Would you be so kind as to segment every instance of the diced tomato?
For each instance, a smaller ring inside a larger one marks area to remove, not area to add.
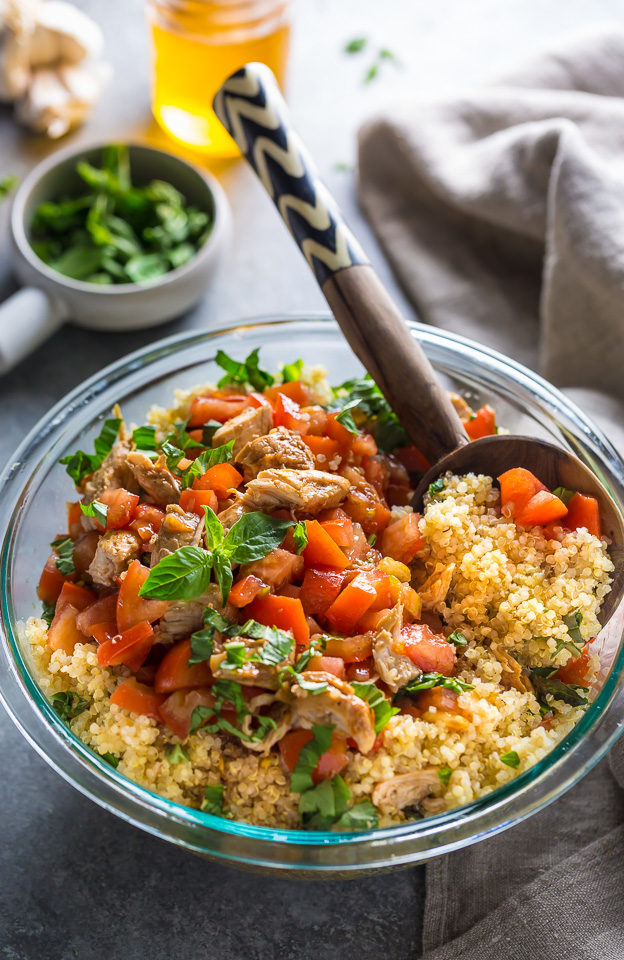
[[[394,454],[397,458],[405,467],[410,473],[425,473],[430,469],[431,465],[427,459],[418,449],[415,445],[410,445],[396,450]]]
[[[380,497],[384,497],[389,481],[389,471],[382,457],[366,456],[362,458],[362,468],[366,479],[375,489]]]
[[[525,508],[515,519],[516,524],[527,527],[547,524],[566,516],[568,512],[566,505],[554,494],[544,489],[531,498]]]
[[[344,768],[348,762],[345,739],[333,733],[330,749],[320,756],[317,766],[312,774],[312,778],[316,784],[325,779],[331,779]],[[296,729],[289,732],[279,741],[278,746],[284,763],[288,770],[292,773],[296,765],[302,748],[313,739],[313,731]]]
[[[381,608],[375,611],[369,610],[363,615],[357,625],[357,630],[361,633],[365,633],[376,630],[381,622],[390,612],[390,608]]]
[[[329,437],[308,435],[302,438],[311,451],[315,459],[317,466],[324,468],[339,454],[341,447],[338,441],[334,440]]]
[[[326,426],[326,435],[338,443],[345,451],[350,449],[354,436],[347,428],[336,419],[339,413],[329,413]]]
[[[139,592],[149,574],[149,570],[141,564],[140,560],[134,560],[130,565],[121,585],[117,605],[117,622],[120,634],[136,624],[143,621],[154,622],[164,615],[169,605],[168,601],[163,601],[139,597]]]
[[[599,505],[597,499],[591,496],[581,494],[577,492],[573,495],[568,504],[568,512],[565,519],[565,526],[570,530],[574,530],[583,527],[587,529],[589,533],[599,538],[601,537],[601,529]]]
[[[357,562],[363,560],[370,551],[371,548],[364,532],[360,524],[354,521],[353,526],[353,542],[352,546],[344,548],[346,555],[352,565],[357,564]]]
[[[411,563],[418,552],[424,544],[424,537],[420,530],[420,513],[407,513],[386,527],[382,535],[379,548],[384,556],[392,558],[406,564]]]
[[[118,635],[118,630],[116,620],[113,620],[91,625],[91,633],[93,638],[100,644],[112,639],[114,637]]]
[[[188,638],[177,643],[168,650],[158,667],[154,683],[154,687],[157,693],[167,693],[184,688],[209,686],[214,682],[208,660],[189,666],[188,662],[192,655],[191,642]]]
[[[340,592],[343,582],[343,574],[335,569],[319,567],[311,567],[306,570],[301,589],[301,600],[305,613],[313,616],[324,615]]]
[[[139,502],[139,496],[131,493],[123,488],[114,488],[103,491],[97,499],[107,507],[106,530],[126,528],[134,518],[136,508]],[[95,522],[98,529],[103,530],[97,519]]]
[[[59,614],[66,605],[72,605],[76,610],[81,611],[97,600],[97,595],[92,591],[86,588],[70,582],[66,582],[63,586],[56,605],[56,613]]]
[[[426,624],[420,623],[404,624],[401,630],[399,649],[394,652],[406,654],[423,672],[439,672],[446,676],[451,676],[455,661],[455,648],[453,644],[448,643],[444,637],[435,635]]]
[[[373,658],[371,656],[365,660],[360,662],[352,662],[347,667],[346,674],[348,682],[368,682],[375,673],[376,669]]]
[[[370,457],[376,455],[378,451],[377,445],[372,435],[365,433],[356,437],[352,440],[350,449],[352,454],[359,457]]]
[[[82,524],[82,520],[83,514],[81,509],[80,502],[69,502],[65,505],[67,506],[68,524],[68,532],[71,537],[76,538],[83,529]]]
[[[57,600],[66,581],[65,575],[61,574],[56,565],[58,556],[54,551],[48,558],[42,572],[39,582],[37,592],[38,597],[42,602],[49,603],[53,603]]]
[[[301,407],[297,402],[281,392],[279,392],[275,408],[274,422],[276,427],[284,427],[305,436],[309,430],[309,423],[307,419],[301,412]]]
[[[399,595],[404,607],[404,617],[409,620],[418,620],[421,618],[422,606],[422,601],[419,594],[410,586],[402,582]]]
[[[217,394],[193,398],[190,408],[189,427],[193,428],[202,426],[210,420],[215,420],[220,423],[224,423],[233,417],[237,416],[250,406],[255,405],[248,395],[233,394],[221,395]]]
[[[135,625],[123,633],[101,643],[97,650],[98,663],[104,667],[110,666],[127,665],[134,673],[142,666],[155,640],[153,629],[146,620]]]
[[[130,712],[151,717],[157,720],[161,720],[160,708],[166,699],[165,695],[159,695],[149,686],[139,683],[135,678],[131,677],[118,686],[110,697],[111,703]]]
[[[204,505],[209,507],[216,513],[218,509],[218,499],[214,490],[202,490],[188,489],[181,492],[180,501],[180,506],[184,511],[196,514],[202,518],[204,517]]]
[[[353,543],[353,521],[346,513],[344,516],[336,519],[322,521],[321,526],[326,533],[330,536],[339,547],[350,547]]]
[[[116,616],[117,599],[118,595],[116,592],[107,596],[99,598],[93,603],[83,609],[79,614],[76,621],[78,629],[87,637],[92,637],[92,625],[114,620]]]
[[[76,620],[79,610],[71,604],[67,603],[56,612],[49,629],[47,636],[47,644],[52,651],[61,650],[71,655],[76,644],[86,642],[85,635],[76,627]]]
[[[327,414],[320,406],[314,405],[312,406],[301,406],[301,412],[306,415],[309,426],[309,431],[308,436],[313,436],[320,437],[324,434],[327,422]]]
[[[485,405],[478,410],[472,419],[464,423],[464,427],[471,440],[475,440],[487,436],[496,435],[495,411],[489,406]]]
[[[75,575],[79,578],[87,571],[95,555],[101,534],[96,530],[91,530],[79,536],[74,545],[73,558],[75,569]]]
[[[248,608],[249,617],[267,626],[274,626],[281,630],[291,631],[298,645],[307,645],[309,638],[309,630],[302,604],[300,599],[270,595],[263,597],[257,597]]]
[[[136,509],[135,513],[135,517],[129,525],[138,534],[142,541],[149,541],[154,535],[158,533],[165,517],[165,511],[153,504],[139,504]],[[188,491],[184,491],[182,495]]]
[[[387,526],[391,516],[389,508],[380,498],[374,486],[370,484],[360,472],[353,468],[347,466],[342,472],[343,476],[350,481],[350,487],[342,507],[354,521],[359,522],[366,534],[379,533]]]
[[[326,642],[325,655],[332,657],[339,657],[346,663],[353,663],[368,660],[371,656],[373,639],[370,634],[365,634],[342,638],[333,637]]]
[[[242,483],[243,477],[230,463],[222,463],[212,467],[204,474],[193,481],[193,490],[213,490],[219,499],[226,499],[230,490],[235,489]]]
[[[335,657],[321,655],[311,657],[306,669],[312,671],[320,671],[332,674],[343,680],[346,678],[345,669],[345,663],[343,659],[339,657]]]
[[[586,686],[590,667],[590,654],[589,645],[585,644],[579,657],[570,659],[567,663],[556,672],[555,677],[564,683],[582,686]]]
[[[440,687],[433,687],[419,693],[416,701],[419,709],[424,713],[433,707],[438,711],[450,713],[460,713],[461,711],[458,705],[459,696],[456,692]]]
[[[214,697],[208,687],[193,689],[180,689],[175,691],[166,698],[165,694],[161,695],[164,701],[160,707],[160,719],[169,726],[173,733],[183,740],[189,735],[193,711],[198,706],[210,707],[214,706]],[[221,711],[224,717],[232,722],[236,723],[236,714],[225,707]],[[203,722],[210,722],[209,719]]]
[[[324,566],[342,570],[349,565],[348,559],[327,531],[315,520],[305,521],[308,542],[303,552],[306,566]]]
[[[291,381],[281,385],[269,388],[264,391],[264,395],[273,405],[277,404],[280,393],[281,394],[294,401],[301,406],[305,406],[310,404],[310,396],[308,388],[300,381]]]
[[[264,407],[268,407],[271,411],[271,423],[273,423],[272,417],[273,417],[271,405],[268,399],[262,394],[255,392],[251,392],[248,396],[250,401],[250,405],[256,408]]]
[[[526,468],[518,467],[507,471],[497,478],[501,492],[501,508],[505,516],[515,518],[523,511],[533,497],[540,491],[547,491],[546,486]]]
[[[298,556],[285,549],[278,547],[269,552],[265,557],[245,565],[242,572],[246,575],[252,575],[268,585],[277,588],[288,582],[298,579],[303,573],[305,566],[305,562],[302,556]]]
[[[368,579],[375,585],[376,595],[375,599],[368,609],[369,613],[389,608],[392,604],[393,598],[390,579],[387,574],[380,570],[375,569],[367,572]]]
[[[230,591],[229,598],[229,603],[238,608],[242,608],[251,603],[253,599],[264,591],[269,592],[269,586],[253,574],[249,574],[236,581]]]
[[[280,588],[278,592],[279,596],[295,598],[299,599],[300,597],[301,588],[292,584],[286,584]]]
[[[346,634],[351,633],[361,618],[370,608],[377,599],[376,579],[370,576],[370,571],[360,573],[344,588],[328,610],[326,616],[327,620],[334,629]]]

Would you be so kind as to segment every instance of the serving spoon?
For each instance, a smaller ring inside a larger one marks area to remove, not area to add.
[[[600,620],[603,625],[618,611],[612,639],[621,639],[624,616],[624,516],[595,473],[572,454],[548,441],[524,436],[498,435],[471,441],[431,364],[345,222],[337,204],[321,180],[312,159],[293,128],[287,108],[272,72],[264,64],[250,63],[229,77],[218,90],[213,103],[215,112],[261,180],[309,264],[348,343],[383,392],[405,430],[433,466],[417,486],[413,502],[416,509],[422,506],[422,499],[432,481],[448,471],[458,474],[476,471],[496,478],[509,469],[521,466],[531,471],[550,489],[560,486],[594,496],[599,500],[603,534],[611,540],[610,554],[615,566],[612,589],[601,606]]]

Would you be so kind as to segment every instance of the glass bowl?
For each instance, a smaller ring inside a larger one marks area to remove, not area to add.
[[[126,779],[80,741],[56,715],[37,685],[29,653],[20,639],[22,622],[42,608],[36,597],[37,581],[72,487],[58,459],[79,447],[88,450],[115,401],[120,403],[126,420],[141,422],[152,403],[166,404],[174,389],[216,380],[220,374],[214,360],[218,347],[241,359],[254,347],[260,345],[262,365],[269,369],[300,357],[327,366],[331,382],[338,383],[363,371],[332,318],[317,316],[262,318],[163,340],[115,363],[74,390],[38,423],[7,465],[0,484],[0,514],[2,518],[0,692],[10,716],[35,750],[71,784],[111,812],[151,833],[207,857],[255,870],[280,871],[307,877],[344,877],[417,863],[470,844],[517,823],[548,804],[579,780],[604,754],[619,735],[624,718],[622,685],[624,613],[613,617],[601,635],[601,672],[591,705],[574,730],[542,761],[497,791],[457,809],[390,828],[356,832],[306,832],[264,828],[231,821],[172,803]],[[486,401],[495,406],[499,422],[514,432],[542,437],[572,451],[596,471],[620,508],[624,505],[624,463],[596,426],[562,394],[525,368],[473,342],[413,323],[409,326],[446,383],[477,406]]]

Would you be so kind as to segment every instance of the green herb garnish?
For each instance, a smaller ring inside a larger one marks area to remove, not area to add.
[[[240,684],[229,680],[219,680],[213,684],[211,691],[215,698],[214,706],[210,707],[200,706],[195,707],[191,716],[190,734],[192,734],[201,727],[211,733],[222,731],[245,741],[258,742],[262,741],[270,731],[276,729],[276,723],[272,718],[251,713],[247,706]],[[225,701],[232,703],[235,709],[238,722],[242,724],[249,715],[256,721],[256,728],[249,734],[244,732],[225,719],[221,713]]]
[[[170,764],[177,764],[183,762],[190,762],[190,758],[186,750],[179,744],[169,744],[165,750],[165,757]]]
[[[468,642],[467,639],[463,633],[459,631],[454,631],[446,638],[447,642],[452,644],[456,646],[466,646]]]
[[[205,793],[201,805],[201,810],[215,816],[223,816],[223,811],[224,789],[223,785],[208,785],[205,789]]]
[[[66,536],[58,539],[51,543],[51,547],[55,550],[58,555],[56,561],[56,566],[59,572],[64,576],[69,576],[75,572],[75,566],[73,558],[74,543],[70,536]]]
[[[99,755],[110,765],[115,769],[119,766],[120,758],[109,752],[104,753]]]
[[[570,501],[574,495],[574,491],[568,489],[564,487],[560,486],[553,490],[553,494],[563,501],[566,506],[568,506]]]
[[[291,775],[290,784],[291,791],[295,793],[302,793],[314,787],[314,782],[312,778],[312,774],[316,767],[321,755],[328,751],[331,745],[332,734],[336,725],[314,725],[312,729],[313,739],[303,746]]]
[[[17,185],[18,180],[17,176],[12,174],[8,174],[0,177],[0,200],[4,199],[13,189]]]
[[[392,717],[399,712],[399,708],[393,707],[389,704],[382,692],[373,682],[362,682],[352,681],[351,684],[357,696],[369,703],[375,715],[375,732],[378,733],[384,728]]]
[[[442,785],[447,786],[449,782],[453,772],[450,767],[438,768],[438,776],[440,781]]]
[[[157,456],[156,429],[154,425],[144,425],[137,428],[133,431],[132,438],[136,450],[151,458]]]
[[[541,667],[530,670],[530,678],[538,701],[550,709],[550,705],[546,699],[549,695],[572,706],[580,706],[588,703],[588,699],[582,695],[579,691],[587,692],[588,688],[578,685],[566,684],[555,676],[556,668],[550,667]]]
[[[69,721],[74,719],[87,709],[89,704],[87,699],[73,692],[72,691],[55,693],[51,698],[53,709],[62,720]]]
[[[308,542],[308,538],[306,525],[304,521],[298,521],[293,529],[293,534],[295,545],[297,548],[297,554],[300,555],[307,546]]]
[[[500,757],[501,762],[510,767],[514,769],[518,768],[520,764],[520,757],[516,751],[510,751]]]
[[[51,603],[44,601],[43,604],[43,608],[41,618],[50,626],[55,615],[56,609],[56,602]]]
[[[351,411],[359,406],[359,402],[356,398],[345,404],[336,416],[336,421],[346,428],[351,433],[357,435],[359,434],[359,430],[353,418]]]
[[[573,643],[582,647],[584,643],[584,640],[580,630],[580,626],[583,620],[583,613],[579,609],[561,618],[568,631],[568,633]]]
[[[292,363],[284,365],[282,372],[283,383],[296,381],[300,380],[304,366],[304,362],[301,358]]]
[[[67,472],[77,487],[81,485],[85,477],[98,469],[110,451],[117,438],[123,420],[116,418],[105,419],[100,435],[94,441],[95,454],[88,454],[80,450],[59,460],[60,464],[66,465]]]
[[[424,673],[418,678],[411,681],[397,692],[394,696],[393,701],[395,701],[406,695],[411,696],[423,690],[430,689],[434,687],[440,687],[451,690],[457,694],[474,689],[474,686],[461,680],[456,677],[446,677],[440,673],[432,672],[430,673]]]
[[[108,508],[108,506],[95,499],[89,504],[80,503],[81,512],[86,516],[92,517],[99,522],[102,527],[106,528]]]
[[[217,350],[216,363],[227,372],[218,382],[218,386],[221,387],[232,384],[240,386],[250,385],[256,391],[263,392],[265,388],[270,387],[274,382],[274,377],[259,367],[259,348],[255,348],[248,356],[245,361],[236,361],[221,350]]]
[[[344,51],[347,53],[352,54],[361,52],[367,45],[368,41],[366,37],[357,37],[348,42],[345,46]]]
[[[429,496],[433,498],[443,491],[446,485],[443,478],[439,478],[429,485],[428,492]]]

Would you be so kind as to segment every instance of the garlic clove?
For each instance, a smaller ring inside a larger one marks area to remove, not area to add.
[[[101,29],[88,15],[73,5],[62,0],[48,0],[37,9],[35,16],[35,25],[30,44],[30,64],[34,67],[56,64],[76,64],[89,57],[98,57],[102,52],[104,41]]]
[[[32,82],[26,94],[16,103],[16,117],[23,124],[38,132],[42,132],[55,139],[67,133],[69,129],[82,123],[99,97],[112,72],[110,64],[106,63],[59,67],[56,71],[43,68],[35,71]]]
[[[24,35],[17,35],[7,28],[0,37],[0,102],[11,102],[24,94],[28,87],[31,77],[29,58],[28,44]]]

